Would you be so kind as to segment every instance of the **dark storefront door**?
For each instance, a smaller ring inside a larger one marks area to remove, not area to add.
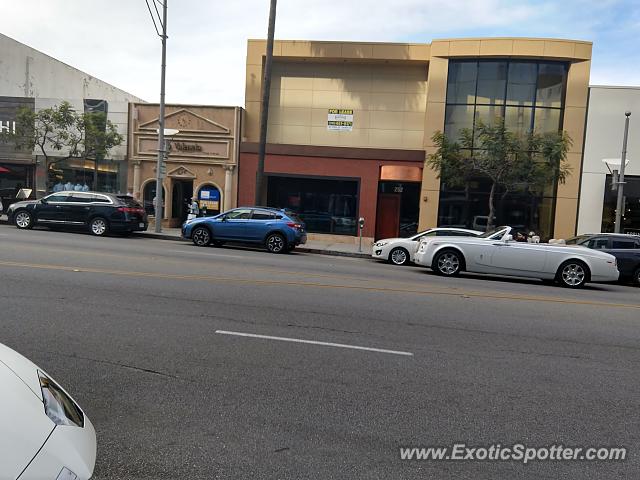
[[[193,181],[174,180],[172,200],[172,218],[177,219],[182,223],[186,220],[193,195]]]
[[[377,203],[376,224],[376,239],[398,237],[399,233],[400,216],[401,196],[397,194],[379,194]]]

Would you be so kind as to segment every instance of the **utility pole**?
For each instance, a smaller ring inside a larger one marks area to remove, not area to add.
[[[167,6],[168,0],[164,0],[162,3],[163,12],[162,17],[162,33],[161,37],[162,41],[161,81],[159,122],[158,137],[158,153],[156,171],[156,185],[155,208],[155,233],[161,233],[162,229],[163,207],[163,180],[165,173],[165,160],[167,149],[164,136],[165,116],[165,86],[166,64],[167,17]]]
[[[614,233],[621,233],[621,228],[624,206],[624,191],[625,179],[624,179],[627,150],[628,133],[631,111],[625,111],[625,125],[623,139],[622,153],[621,158],[620,171],[618,180],[617,201]]]
[[[273,51],[277,0],[271,0],[270,8],[268,32],[264,71],[262,99],[260,123],[260,136],[256,177],[255,205],[266,205],[266,189],[264,173],[267,133],[267,129],[269,106]]]

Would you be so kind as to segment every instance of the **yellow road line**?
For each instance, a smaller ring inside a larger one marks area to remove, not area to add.
[[[438,290],[426,290],[390,288],[337,284],[275,280],[246,279],[234,277],[215,277],[207,275],[183,275],[155,272],[142,272],[66,266],[62,265],[36,264],[0,261],[0,265],[11,267],[54,270],[60,271],[90,273],[104,274],[122,276],[180,280],[205,281],[213,283],[222,283],[231,282],[244,284],[307,287],[330,289],[346,289],[364,291],[404,294],[433,295],[441,295],[487,299],[527,301],[604,307],[613,308],[621,308],[640,309],[640,305],[579,300],[537,296],[474,292],[467,292],[460,290],[455,292]]]

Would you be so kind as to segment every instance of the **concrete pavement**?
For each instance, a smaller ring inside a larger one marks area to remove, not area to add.
[[[347,243],[331,242],[315,240],[309,240],[303,245],[296,247],[296,251],[301,252],[338,256],[344,256],[358,258],[371,258],[371,244],[364,242],[360,250],[360,246],[352,243]],[[163,228],[162,233],[156,233],[151,227],[150,230],[142,233],[143,235],[158,239],[171,240],[181,239],[181,232],[179,228]]]
[[[640,306],[637,289],[615,285],[595,285],[576,292],[532,282],[466,276],[446,280],[415,267],[399,268],[372,261],[297,253],[276,256],[255,250],[224,248],[197,248],[186,242],[143,238],[97,238],[78,233],[23,231],[0,225],[0,270],[2,274],[0,340],[43,366],[75,396],[95,424],[98,436],[97,479],[240,478],[450,479],[635,478],[640,471],[638,430],[640,394],[636,375],[640,358]],[[525,466],[515,462],[440,462],[400,461],[398,450],[401,446],[447,445],[458,442],[474,445],[521,442],[530,445],[626,445],[631,453],[625,462],[535,462]]]

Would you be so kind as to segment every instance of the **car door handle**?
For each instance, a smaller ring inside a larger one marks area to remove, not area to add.
[[[58,209],[63,207],[61,205],[57,205],[56,208]]]
[[[498,246],[505,246],[508,244],[502,243],[494,243],[491,245]]]

